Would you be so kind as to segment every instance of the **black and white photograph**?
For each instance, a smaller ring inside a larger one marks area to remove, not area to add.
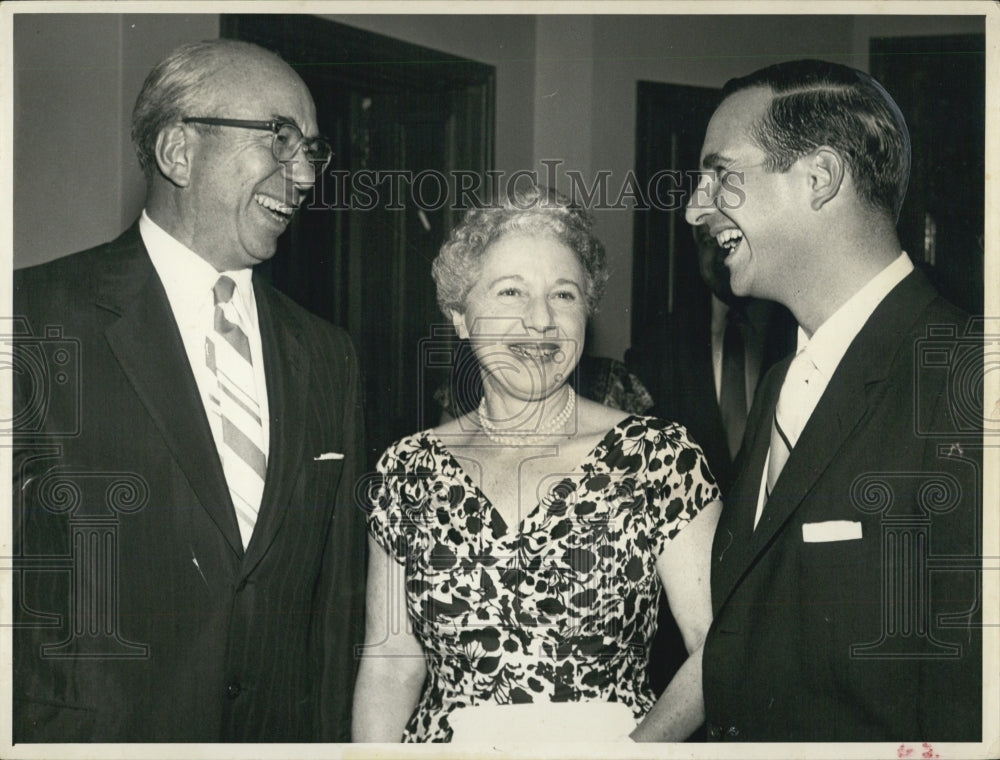
[[[20,2],[0,5],[2,333],[0,477],[11,479],[0,522],[0,754],[4,757],[990,758],[1000,755],[1000,286],[997,214],[1000,7],[994,2],[355,2]]]

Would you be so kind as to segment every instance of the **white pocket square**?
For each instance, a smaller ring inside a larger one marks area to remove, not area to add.
[[[803,542],[811,543],[830,542],[852,540],[858,540],[862,538],[862,523],[855,521],[835,520],[813,523],[803,523],[802,528]]]
[[[313,461],[317,461],[340,460],[344,459],[344,454],[335,452],[327,452],[313,458]]]

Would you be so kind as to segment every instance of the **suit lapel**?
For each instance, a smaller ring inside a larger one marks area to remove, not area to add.
[[[749,565],[754,519],[760,483],[769,445],[769,428],[762,420],[771,420],[779,391],[789,364],[787,360],[763,378],[758,387],[748,419],[743,447],[737,460],[738,474],[730,493],[724,495],[724,507],[717,530],[713,552],[714,564],[712,573],[713,605],[717,609]]]
[[[309,357],[285,312],[285,308],[274,291],[254,275],[254,288],[262,344],[270,421],[268,464],[261,507],[244,562],[244,571],[249,572],[260,560],[273,542],[286,516],[297,478],[303,467],[309,364]]]
[[[164,290],[145,249],[136,224],[111,245],[98,283],[97,306],[119,316],[105,330],[107,341],[120,366],[156,425],[194,492],[233,550],[240,555],[243,551],[235,515],[208,421],[200,400],[200,394]]]
[[[883,394],[891,366],[900,347],[900,338],[935,296],[922,274],[915,270],[887,295],[847,350],[782,470],[756,529],[752,525],[770,435],[769,428],[789,359],[780,366],[773,384],[769,384],[762,400],[762,413],[756,423],[755,438],[734,493],[737,506],[731,525],[737,545],[745,546],[744,550],[735,552],[721,572],[718,601],[720,605],[754,562],[772,543],[855,430]]]
[[[803,501],[808,491],[827,468],[833,458],[871,406],[871,399],[877,396],[877,379],[871,377],[872,364],[857,360],[868,353],[855,351],[852,346],[845,355],[805,427],[782,470],[751,539],[750,554],[755,555],[763,549]]]

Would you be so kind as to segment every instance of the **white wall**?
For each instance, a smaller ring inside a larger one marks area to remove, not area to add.
[[[55,17],[33,15],[14,18],[14,107],[14,184],[13,215],[15,264],[46,260],[107,239],[107,231],[120,227],[121,206],[119,196],[122,133],[117,118],[121,106],[119,19],[101,16]]]
[[[183,42],[218,37],[220,20],[217,14],[71,14],[19,14],[14,16],[14,266],[39,263],[109,240],[131,223],[140,211],[145,187],[129,137],[130,112],[147,73],[166,53]]]

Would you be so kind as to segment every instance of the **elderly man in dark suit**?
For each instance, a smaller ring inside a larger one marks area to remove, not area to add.
[[[909,176],[909,136],[901,112],[880,84],[862,72],[817,60],[777,64],[727,84],[707,129],[702,150],[703,180],[686,209],[689,223],[706,226],[726,253],[734,293],[776,300],[789,308],[799,324],[798,352],[764,377],[749,417],[739,473],[729,493],[713,546],[712,588],[715,616],[704,649],[704,692],[709,740],[770,741],[980,741],[982,644],[979,609],[981,409],[954,394],[948,380],[957,362],[981,359],[982,344],[966,337],[966,315],[940,298],[902,250],[894,228]]]
[[[182,46],[153,68],[133,111],[133,138],[149,185],[142,217],[114,242],[15,274],[16,358],[22,366],[44,366],[48,373],[15,373],[14,509],[16,562],[13,738],[15,742],[347,741],[356,646],[361,641],[364,567],[363,521],[353,499],[363,455],[358,363],[346,333],[314,317],[271,288],[252,268],[273,256],[280,235],[330,159],[330,147],[318,134],[313,100],[301,79],[275,55],[247,43],[221,40]]]

